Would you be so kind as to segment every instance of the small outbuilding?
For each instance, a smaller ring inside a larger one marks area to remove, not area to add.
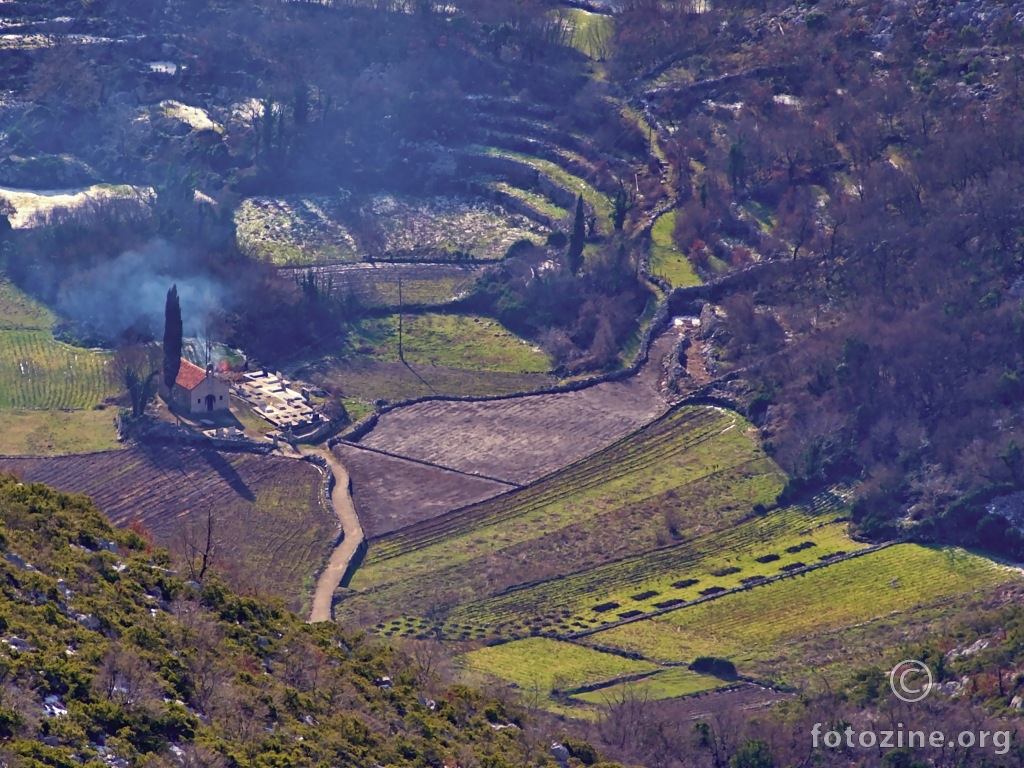
[[[212,365],[208,365],[205,370],[201,367],[182,358],[174,385],[164,396],[168,403],[181,412],[192,414],[217,412],[229,409],[230,388],[228,383],[214,372]]]

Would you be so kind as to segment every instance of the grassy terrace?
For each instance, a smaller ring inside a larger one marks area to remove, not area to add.
[[[581,194],[588,203],[594,208],[600,228],[607,232],[612,231],[611,216],[611,205],[608,197],[580,178],[571,174],[557,164],[550,161],[514,151],[485,146],[481,151],[490,155],[515,160],[531,167],[545,175],[557,184],[577,194]]]
[[[528,638],[519,641],[472,651],[463,657],[466,667],[514,682],[526,690],[535,688],[546,693],[555,688],[570,689],[623,676],[655,672],[659,667],[649,662],[634,660],[547,638]],[[544,664],[537,664],[540,659],[544,660]]]
[[[639,652],[647,658],[672,662],[689,661],[702,654],[733,658],[741,672],[753,657],[806,637],[854,625],[877,618],[1019,578],[1020,577],[982,557],[955,548],[935,549],[909,544],[901,544],[788,579],[681,610],[656,618],[606,630],[587,638],[593,642]]]
[[[651,231],[652,242],[649,267],[651,274],[662,277],[674,287],[686,287],[700,284],[701,281],[690,262],[676,246],[672,237],[675,225],[676,211],[672,210],[660,216],[655,222]]]
[[[685,668],[662,669],[662,670],[638,680],[620,683],[588,692],[575,694],[573,699],[590,704],[601,705],[616,701],[617,697],[622,696],[627,686],[636,697],[653,701],[680,697],[716,689],[723,686],[723,681],[714,677],[693,672]]]
[[[403,318],[403,352],[405,362],[414,365],[444,366],[477,370],[525,373],[546,373],[550,368],[550,362],[546,354],[513,334],[491,319],[470,315],[427,314],[407,315]],[[350,341],[355,349],[377,360],[398,362],[398,315],[392,315],[384,318],[362,321]]]
[[[489,185],[494,189],[507,194],[520,200],[537,212],[557,220],[565,218],[570,214],[567,210],[556,205],[542,195],[509,184],[505,182],[496,182]]]

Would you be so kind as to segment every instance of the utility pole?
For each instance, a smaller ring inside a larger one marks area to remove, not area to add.
[[[400,361],[404,363],[403,338],[403,303],[402,284],[401,267],[397,266],[399,309],[398,338],[398,350]]]

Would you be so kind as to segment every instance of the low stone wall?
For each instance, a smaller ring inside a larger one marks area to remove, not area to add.
[[[239,452],[266,455],[274,451],[272,444],[252,440],[248,438],[212,438],[189,428],[153,420],[137,424],[131,436],[139,442],[176,444],[199,448],[208,447],[227,452]]]

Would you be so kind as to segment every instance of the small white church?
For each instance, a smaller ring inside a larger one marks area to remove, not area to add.
[[[174,384],[169,392],[163,393],[166,401],[180,411],[190,414],[196,414],[229,410],[230,389],[229,384],[214,372],[212,364],[205,369],[183,358]]]

